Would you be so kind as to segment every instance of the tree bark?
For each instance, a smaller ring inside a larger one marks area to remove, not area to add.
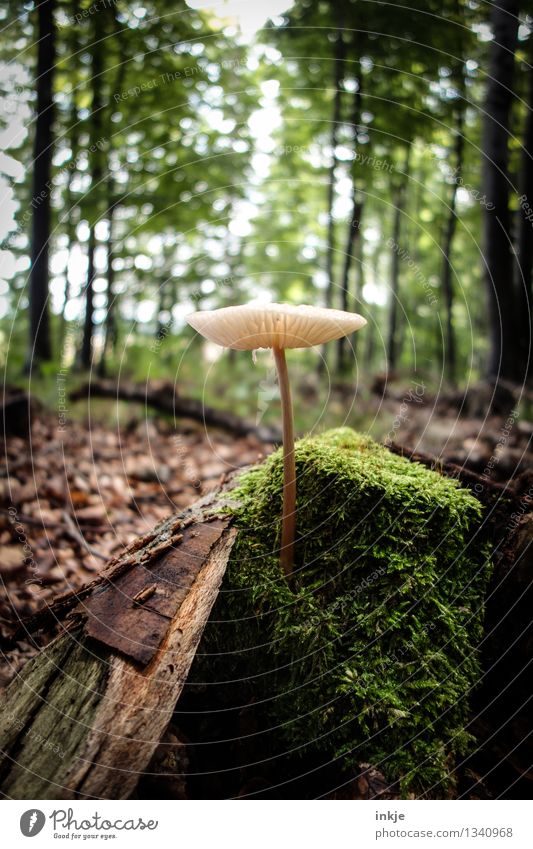
[[[92,363],[92,351],[94,324],[94,311],[93,302],[94,296],[93,283],[95,275],[95,230],[94,224],[90,226],[88,245],[88,254],[87,279],[85,297],[85,312],[82,343],[80,353],[80,366],[84,369],[89,370]]]
[[[36,10],[38,20],[37,31],[37,114],[33,150],[33,158],[31,252],[31,265],[29,279],[29,346],[27,367],[31,367],[32,361],[41,362],[50,360],[52,356],[48,306],[49,280],[49,249],[51,214],[51,170],[53,143],[53,125],[54,117],[53,88],[55,68],[55,49],[54,0],[42,0]]]
[[[488,301],[490,347],[487,368],[487,377],[493,379],[502,378],[517,382],[524,378],[524,364],[520,362],[516,318],[516,301],[513,283],[513,261],[511,248],[509,198],[508,147],[510,112],[513,90],[515,54],[517,41],[519,0],[503,0],[491,7],[493,38],[491,45],[483,131],[483,170],[484,188],[487,204],[484,208],[484,252],[485,260],[484,275]]]
[[[18,799],[129,798],[146,768],[170,721],[223,577],[236,534],[228,518],[212,512],[224,504],[223,491],[218,490],[179,516],[173,516],[144,538],[134,541],[119,561],[102,577],[72,596],[70,606],[58,600],[52,614],[64,633],[31,660],[3,695],[0,725],[0,788],[3,795]],[[35,617],[33,626],[42,627],[43,621]]]
[[[516,286],[519,328],[518,336],[521,347],[521,360],[527,370],[527,376],[531,375],[533,371],[532,342],[532,285],[533,263],[533,101],[533,35],[529,35],[528,68],[527,72],[528,86],[528,98],[522,150],[519,186],[520,197],[519,199],[516,252],[517,256],[516,273]]]
[[[67,259],[65,271],[63,302],[61,310],[60,325],[60,347],[63,348],[65,338],[66,324],[66,310],[70,297],[70,293],[71,289],[70,284],[69,269],[70,257],[75,236],[75,224],[72,206],[72,194],[71,189],[75,168],[71,168],[69,172],[65,189],[65,202],[67,219],[66,224],[66,233],[68,242],[67,251]],[[77,148],[73,142],[72,147],[72,161],[75,161]],[[69,132],[74,132],[71,128]]]
[[[456,349],[456,342],[453,318],[454,292],[452,258],[452,250],[457,221],[457,191],[462,171],[464,143],[464,103],[460,102],[457,108],[457,120],[455,130],[454,157],[455,161],[455,169],[444,236],[442,251],[442,263],[441,282],[446,311],[445,363],[447,376],[451,384],[455,385],[457,364]]]
[[[347,311],[349,307],[349,285],[350,273],[352,265],[354,246],[360,234],[360,223],[363,206],[363,202],[359,195],[356,177],[356,165],[357,161],[355,157],[353,166],[352,181],[352,196],[351,201],[352,205],[345,245],[345,250],[341,283],[341,309]],[[352,119],[354,136],[354,152],[357,153],[358,128],[360,120],[362,100],[362,75],[359,74],[357,82],[357,90],[354,94]],[[346,370],[346,359],[347,337],[341,337],[337,342],[337,374],[342,375]]]
[[[345,51],[343,21],[343,11],[339,7],[339,21],[335,46],[333,83],[334,87],[334,93],[332,117],[330,137],[331,159],[328,178],[327,199],[327,213],[328,217],[327,230],[326,265],[326,281],[325,306],[331,308],[334,299],[335,229],[333,211],[335,198],[336,174],[338,166],[337,149],[339,128],[341,119],[342,105],[342,96],[341,85],[344,77]],[[322,355],[318,367],[318,372],[322,373],[326,367],[327,345],[322,345]]]
[[[24,799],[129,798],[146,770],[171,718],[220,587],[236,535],[225,509],[235,502],[234,484],[235,478],[182,513],[170,517],[145,536],[135,540],[93,583],[60,597],[43,612],[22,623],[21,633],[28,635],[54,622],[62,634],[29,662],[4,693],[0,702],[0,792],[9,798]],[[389,449],[457,480],[473,492],[486,509],[479,540],[493,540],[493,578],[487,594],[485,633],[480,643],[484,671],[472,713],[472,730],[479,735],[482,758],[495,756],[521,776],[531,777],[530,666],[533,547],[533,516],[527,494],[530,478],[501,485],[462,467],[392,444]]]
[[[106,250],[107,274],[106,297],[106,313],[103,345],[98,367],[98,377],[105,377],[107,369],[107,358],[110,348],[114,350],[117,343],[117,330],[115,304],[113,256],[114,244],[114,231],[115,213],[118,203],[114,198],[115,186],[113,175],[109,173],[107,182],[108,188],[108,211],[107,215],[108,227],[108,232]]]
[[[107,130],[107,207],[108,233],[106,249],[106,273],[107,277],[106,294],[106,313],[103,346],[98,368],[99,377],[105,377],[107,369],[107,356],[110,349],[115,351],[117,343],[116,297],[114,289],[115,279],[113,264],[115,213],[120,204],[120,200],[116,195],[116,184],[111,162],[113,129],[111,119],[113,110],[108,110],[106,126]],[[127,60],[123,51],[123,41],[121,37],[121,24],[117,21],[115,7],[111,7],[109,11],[112,19],[112,27],[116,41],[120,47],[119,56],[119,63],[114,84],[115,92],[121,92],[123,85]]]
[[[332,121],[330,138],[331,154],[331,161],[329,171],[327,197],[328,219],[326,269],[327,278],[326,301],[326,306],[330,307],[333,302],[334,278],[335,230],[333,212],[335,195],[336,173],[338,162],[336,151],[338,142],[338,134],[341,117],[342,97],[341,85],[344,77],[345,50],[342,20],[342,15],[340,15],[339,27],[337,32],[334,62],[334,92]]]
[[[402,176],[396,190],[394,198],[394,210],[391,261],[391,293],[387,348],[388,371],[393,372],[396,368],[399,354],[398,333],[398,302],[400,267],[400,244],[401,224],[404,207],[409,168],[410,150],[410,143],[406,150]]]
[[[100,208],[101,187],[103,174],[103,169],[101,148],[103,141],[102,137],[103,121],[102,117],[103,101],[103,75],[104,65],[103,52],[104,46],[102,41],[104,34],[101,14],[93,14],[94,23],[91,71],[92,98],[91,119],[91,193],[90,200],[94,207],[90,214],[91,220],[88,248],[88,265],[86,289],[86,301],[84,327],[80,358],[81,367],[88,370],[92,364],[94,326],[93,287],[95,272],[95,256],[96,243],[95,228]]]

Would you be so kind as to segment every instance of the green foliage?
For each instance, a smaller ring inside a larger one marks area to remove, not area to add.
[[[482,507],[459,483],[390,453],[385,447],[345,427],[299,441],[296,450],[298,489],[298,541],[294,593],[281,575],[278,559],[283,471],[280,450],[243,478],[236,494],[235,521],[240,530],[225,581],[193,671],[193,678],[205,681],[208,671],[221,686],[237,679],[247,680],[280,746],[302,753],[316,747],[341,757],[348,767],[367,761],[380,767],[390,779],[399,780],[402,794],[425,794],[438,797],[452,789],[454,757],[468,750],[469,695],[480,676],[478,645],[482,633],[483,601],[489,570],[489,547],[478,538]]]

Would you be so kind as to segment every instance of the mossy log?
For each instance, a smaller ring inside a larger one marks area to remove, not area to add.
[[[194,420],[210,427],[216,427],[238,436],[253,435],[265,443],[281,442],[281,432],[275,428],[255,424],[235,414],[206,405],[200,400],[180,396],[174,384],[168,381],[151,381],[150,385],[101,379],[92,381],[72,391],[69,395],[70,400],[90,399],[92,397],[108,398],[117,400],[138,402],[170,415],[174,418],[182,418]]]
[[[324,747],[354,775],[364,762],[376,765],[401,792],[442,792],[454,757],[468,751],[472,730],[490,744],[495,730],[500,751],[513,752],[514,724],[501,717],[524,716],[525,675],[496,713],[491,707],[495,693],[506,690],[508,662],[497,661],[513,650],[513,668],[527,669],[528,629],[512,615],[511,640],[506,612],[514,610],[515,598],[531,598],[529,494],[496,485],[455,467],[447,468],[424,456],[401,457],[343,428],[297,444],[298,520],[295,585],[289,589],[280,572],[278,558],[282,488],[282,460],[279,452],[238,480],[231,480],[180,516],[171,517],[152,533],[136,541],[92,583],[57,600],[49,610],[24,625],[29,630],[59,622],[63,633],[25,667],[4,695],[0,725],[0,792],[11,798],[130,797],[165,732],[186,679],[214,683],[223,700],[239,678],[252,688],[249,713],[263,712],[257,727],[265,728],[265,757],[275,760],[276,749]],[[488,546],[492,546],[493,575],[489,584]],[[529,749],[512,766],[519,772]],[[194,656],[202,634],[201,656]],[[224,576],[224,593],[217,594]]]
[[[22,625],[26,631],[58,622],[62,633],[26,665],[2,697],[0,724],[0,792],[7,798],[126,798],[130,796],[166,730],[223,577],[235,535],[227,518],[212,515],[213,496],[208,496],[191,509],[162,523],[154,532],[135,541],[118,561],[111,563],[101,577],[78,592],[60,597],[50,608]]]

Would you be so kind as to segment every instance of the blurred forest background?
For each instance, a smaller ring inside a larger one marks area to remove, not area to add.
[[[40,4],[13,2],[2,13],[0,168],[1,191],[0,314],[2,364],[8,384],[30,381],[34,395],[57,401],[59,378],[72,389],[83,374],[140,381],[168,378],[185,394],[252,417],[257,414],[259,382],[264,399],[277,394],[267,353],[253,370],[249,354],[223,352],[201,342],[184,322],[187,312],[255,300],[318,304],[361,312],[369,326],[355,338],[290,356],[303,401],[298,410],[300,430],[315,426],[321,402],[334,388],[340,399],[324,412],[323,424],[348,420],[381,430],[364,394],[395,384],[429,387],[436,394],[498,381],[522,404],[530,367],[531,284],[533,257],[533,23],[525,2],[468,0],[392,2],[302,0],[279,2],[148,2],[43,0]],[[352,404],[355,386],[361,403]]]
[[[473,486],[483,505],[514,504],[513,521],[495,544],[504,594],[494,594],[486,629],[497,636],[486,692],[494,715],[474,732],[488,742],[471,778],[477,795],[485,773],[492,777],[492,799],[505,792],[531,797],[530,677],[531,556],[514,569],[507,531],[529,548],[533,532],[533,401],[531,341],[533,246],[533,8],[524,0],[237,0],[13,0],[0,8],[0,361],[3,379],[0,430],[0,691],[47,640],[46,633],[12,643],[18,622],[46,606],[58,593],[83,587],[161,520],[226,482],[228,472],[255,462],[280,443],[280,402],[271,352],[229,352],[206,342],[185,322],[188,312],[254,301],[320,305],[359,312],[369,324],[353,337],[318,348],[288,351],[297,435],[348,425],[440,470]],[[222,729],[220,739],[256,738],[245,709],[240,731]],[[391,685],[392,724],[403,716]],[[327,635],[308,620],[317,646]],[[216,793],[227,793],[225,763]],[[182,798],[156,787],[156,798]],[[398,540],[404,536],[403,516],[398,514]]]

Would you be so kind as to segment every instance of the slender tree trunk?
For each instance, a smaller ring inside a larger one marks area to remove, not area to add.
[[[375,322],[370,315],[368,323],[365,329],[364,336],[365,342],[363,359],[364,367],[364,371],[367,376],[370,375],[373,365],[375,345]]]
[[[91,169],[91,196],[89,200],[93,208],[91,212],[93,220],[90,226],[90,234],[88,248],[88,266],[86,290],[86,307],[83,336],[80,359],[82,368],[87,369],[91,368],[94,328],[93,305],[93,285],[95,274],[95,250],[96,246],[95,225],[98,218],[99,202],[102,191],[103,166],[102,162],[103,98],[103,72],[104,68],[103,57],[104,44],[102,40],[104,35],[102,17],[99,13],[93,15],[94,23],[91,71],[92,101],[91,118],[91,144],[92,150],[90,155]]]
[[[52,358],[48,305],[49,279],[49,248],[51,213],[50,199],[54,109],[53,102],[53,88],[55,65],[55,47],[54,0],[41,0],[36,9],[38,22],[37,29],[38,50],[37,61],[37,114],[33,150],[32,205],[33,209],[31,233],[31,266],[29,278],[29,346],[27,367],[31,368],[32,361],[46,361]]]
[[[167,309],[167,296],[168,277],[162,274],[162,281],[159,287],[158,309],[155,335],[156,339],[161,339],[165,332],[165,325],[162,319],[162,315]]]
[[[334,95],[332,120],[330,140],[331,152],[331,162],[329,171],[327,200],[328,210],[327,252],[326,263],[327,282],[326,299],[326,306],[330,307],[333,302],[334,278],[335,232],[333,210],[335,197],[336,177],[338,162],[336,151],[338,143],[338,134],[341,117],[342,97],[341,85],[344,77],[345,49],[343,30],[341,19],[337,33],[334,63]]]
[[[116,316],[116,295],[114,290],[115,276],[113,265],[113,259],[115,236],[115,215],[120,202],[116,195],[116,185],[112,168],[112,146],[113,126],[111,120],[113,110],[108,110],[106,126],[107,142],[106,156],[107,186],[107,206],[108,234],[106,248],[106,311],[103,346],[98,367],[99,376],[104,377],[107,372],[107,358],[110,349],[115,351],[117,346],[118,328]],[[119,54],[119,59],[114,86],[115,92],[120,92],[123,87],[127,59],[124,52],[121,31],[122,26],[116,18],[116,8],[112,6],[108,9],[111,20],[111,29],[117,44],[121,47]]]
[[[529,68],[527,72],[528,84],[528,108],[524,130],[519,187],[520,195],[518,212],[516,252],[517,256],[516,273],[516,293],[518,306],[519,340],[521,347],[521,361],[526,366],[528,377],[533,373],[532,338],[532,285],[533,263],[533,101],[533,35],[530,35],[528,57]]]
[[[356,168],[357,160],[355,156],[352,177],[352,185],[351,212],[349,220],[345,246],[345,250],[341,283],[341,310],[349,310],[349,281],[352,264],[354,246],[360,234],[360,225],[363,203],[359,195],[356,176]],[[352,119],[354,136],[354,153],[357,154],[358,140],[358,129],[361,112],[362,94],[361,73],[357,81],[357,90],[354,94]],[[347,361],[346,363],[347,337],[342,337],[337,342],[337,372],[340,376],[346,371]]]
[[[327,230],[326,271],[327,280],[325,298],[325,307],[331,307],[333,303],[334,281],[335,243],[335,224],[333,214],[338,163],[337,153],[338,137],[342,108],[342,96],[341,85],[344,77],[345,51],[343,24],[343,13],[339,10],[339,22],[336,39],[334,61],[334,93],[332,119],[330,136],[331,160],[328,177],[327,204],[328,223]],[[322,348],[322,357],[319,362],[318,371],[322,373],[326,365],[327,348],[325,344]]]
[[[93,313],[93,298],[94,294],[93,287],[93,283],[95,275],[95,250],[96,242],[94,224],[90,228],[88,244],[88,263],[86,293],[86,303],[82,344],[80,354],[80,363],[81,367],[88,370],[91,366],[92,360],[92,343],[94,326]]]
[[[393,372],[397,365],[399,351],[398,338],[398,302],[400,267],[400,245],[401,223],[404,207],[409,168],[409,164],[411,145],[409,144],[406,150],[403,172],[395,193],[391,261],[391,298],[390,302],[387,350],[388,371]]]
[[[449,381],[454,385],[456,381],[456,343],[453,319],[454,289],[453,283],[452,250],[457,221],[457,190],[462,171],[464,143],[464,100],[458,106],[454,148],[455,170],[449,205],[448,217],[445,228],[442,252],[443,256],[441,282],[446,311],[446,325],[445,356],[446,370]]]
[[[114,199],[115,185],[111,173],[108,177],[108,232],[106,248],[107,281],[106,290],[106,313],[103,345],[98,367],[98,373],[100,377],[105,377],[107,370],[107,357],[110,349],[114,350],[116,346],[117,336],[115,305],[113,256],[114,244],[114,216],[117,203]]]
[[[355,311],[360,312],[360,303],[361,303],[365,277],[364,272],[364,246],[363,241],[360,237],[357,242],[356,271],[354,286],[354,305]],[[358,344],[358,332],[352,334],[351,339],[352,350],[356,355]]]
[[[508,170],[509,153],[508,148],[509,127],[518,25],[519,0],[501,0],[491,7],[493,38],[491,44],[483,132],[483,167],[484,189],[488,204],[484,209],[484,251],[485,263],[484,274],[488,300],[490,349],[487,366],[487,377],[494,379],[498,377],[519,382],[524,376],[524,364],[520,362],[516,318],[516,301],[513,284],[513,260],[511,251]]]
[[[71,252],[75,239],[75,220],[72,205],[72,183],[76,168],[72,166],[69,170],[65,192],[66,222],[65,220],[67,240],[67,259],[65,271],[63,302],[61,310],[60,323],[60,331],[59,336],[61,350],[63,347],[65,338],[66,326],[66,308],[70,298],[71,287],[70,285],[69,268]],[[73,104],[71,111],[71,117],[69,131],[72,139],[71,144],[71,163],[75,163],[78,153],[77,136],[75,126],[77,119],[77,110]]]

